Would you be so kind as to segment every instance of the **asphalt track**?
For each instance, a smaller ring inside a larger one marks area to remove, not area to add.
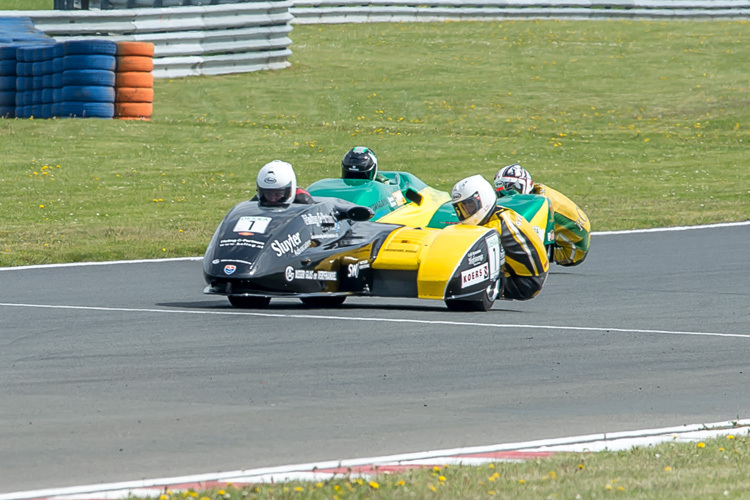
[[[750,280],[747,276],[750,224],[687,230],[593,235],[591,255],[583,265],[572,268],[554,267],[539,298],[526,302],[497,302],[490,313],[450,313],[441,302],[355,298],[336,310],[306,309],[297,301],[275,301],[260,313],[232,309],[226,300],[203,295],[199,260],[0,270],[0,493],[412,452],[747,418],[750,414]]]

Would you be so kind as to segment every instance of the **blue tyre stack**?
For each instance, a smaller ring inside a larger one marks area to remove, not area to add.
[[[35,86],[34,79],[34,62],[41,62],[42,53],[28,50],[35,47],[41,49],[45,47],[49,48],[56,41],[35,27],[29,17],[0,17],[0,118],[28,117],[32,116]],[[41,106],[42,97],[40,93],[36,98]],[[43,115],[43,110],[39,108],[38,112]],[[37,67],[37,71],[42,71],[42,67]],[[40,81],[39,86],[44,84]]]
[[[16,67],[17,63],[15,46],[11,45],[0,45],[0,118],[11,118],[15,117],[16,103]]]
[[[63,43],[62,69],[61,88],[59,105],[55,106],[58,116],[87,118],[91,117],[102,118],[112,118],[114,114],[115,88],[115,73],[117,45],[114,41],[100,40],[76,40]]]
[[[53,47],[53,56],[52,63],[53,71],[51,81],[52,85],[52,96],[51,115],[54,117],[62,116],[61,104],[62,104],[63,70],[64,43],[56,43]]]
[[[34,90],[34,82],[33,69],[36,46],[32,45],[24,45],[17,47],[16,52],[17,63],[16,70],[16,117],[21,118],[29,118],[33,116],[33,106],[35,97]]]

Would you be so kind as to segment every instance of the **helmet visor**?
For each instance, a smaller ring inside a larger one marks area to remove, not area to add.
[[[272,189],[264,188],[259,190],[259,199],[261,203],[270,206],[286,204],[290,203],[292,199],[291,185],[285,186],[287,187]]]
[[[342,168],[342,178],[349,179],[358,179],[373,180],[374,169],[372,167],[353,165],[343,165]]]
[[[473,195],[465,199],[452,203],[459,220],[464,221],[479,211],[482,207],[481,196],[480,198],[479,192],[475,192]]]

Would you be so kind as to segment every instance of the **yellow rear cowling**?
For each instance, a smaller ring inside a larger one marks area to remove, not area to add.
[[[417,271],[418,298],[444,300],[447,286],[463,259],[477,241],[493,230],[477,226],[455,225],[440,229],[427,228],[423,229],[401,228],[394,231],[383,244],[373,264],[373,270],[392,270]]]

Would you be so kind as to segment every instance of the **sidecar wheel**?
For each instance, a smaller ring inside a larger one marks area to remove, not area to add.
[[[246,296],[229,296],[228,298],[231,305],[237,308],[252,309],[257,309],[264,308],[268,306],[270,302],[270,297]]]
[[[490,310],[499,294],[502,287],[502,280],[497,280],[492,283],[480,294],[478,299],[470,300],[445,300],[445,303],[449,310],[460,312],[468,312],[473,311],[486,312]]]

